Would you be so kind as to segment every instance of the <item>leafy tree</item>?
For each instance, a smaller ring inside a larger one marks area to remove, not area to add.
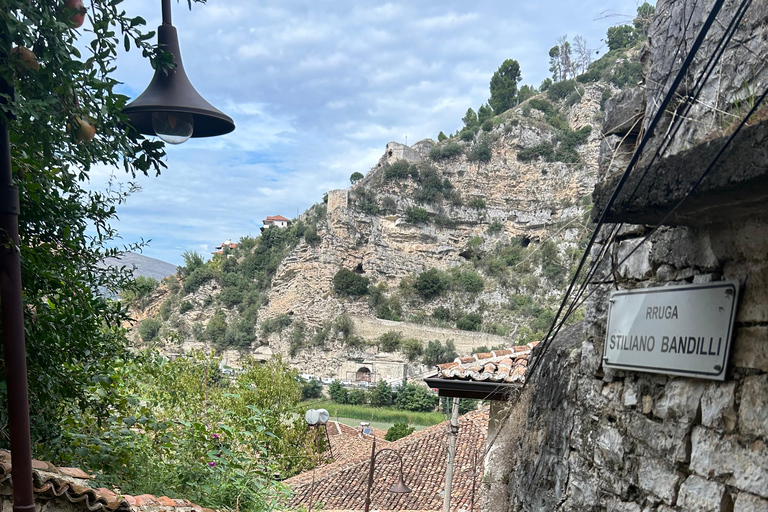
[[[653,20],[653,17],[655,13],[655,7],[647,2],[645,2],[637,8],[637,16],[633,19],[633,24],[636,30],[643,35],[647,35],[648,31]]]
[[[607,33],[607,43],[610,50],[620,50],[632,46],[637,39],[638,35],[635,29],[630,25],[617,25],[619,26],[609,27]]]
[[[344,295],[352,297],[360,297],[368,293],[369,279],[359,275],[354,272],[344,268],[341,268],[333,277],[334,291],[339,295]]]
[[[463,415],[476,409],[480,401],[479,400],[463,398],[459,400],[458,411],[459,415]],[[442,397],[440,401],[441,401],[441,408],[444,414],[449,415],[452,413],[452,405],[453,399],[446,397]],[[480,353],[481,352],[478,348],[477,352]]]
[[[424,352],[423,364],[430,366],[453,361],[458,355],[456,352],[454,343],[451,340],[447,341],[445,345],[442,345],[440,341],[434,340],[429,342]]]
[[[393,352],[397,351],[400,347],[401,342],[403,336],[401,332],[397,331],[388,331],[380,336],[378,340],[378,345],[381,350],[385,352]]]
[[[188,251],[183,252],[182,256],[186,264],[178,269],[179,273],[183,276],[188,276],[197,269],[203,266],[204,262],[203,258],[200,254],[195,251]]]
[[[513,59],[506,59],[494,74],[490,83],[490,97],[488,101],[494,113],[499,114],[505,111],[515,105],[517,101],[517,84],[522,78],[519,63]]]
[[[442,294],[447,288],[447,280],[444,274],[440,271],[438,269],[432,268],[418,275],[414,284],[416,290],[426,301]]]
[[[406,339],[401,342],[401,349],[404,354],[409,361],[413,362],[419,359],[423,354],[424,349],[421,341],[417,339],[412,338]]]
[[[138,331],[141,338],[144,342],[148,342],[153,341],[156,339],[162,325],[161,322],[154,318],[147,318],[140,323]]]
[[[470,107],[466,112],[464,117],[462,119],[463,122],[466,128],[471,128],[478,124],[478,117],[476,112]]]
[[[475,313],[468,313],[461,316],[457,319],[456,326],[459,329],[469,331],[480,331],[482,324],[482,315]]]
[[[391,386],[385,381],[381,380],[370,390],[368,400],[370,404],[375,407],[385,407],[392,404],[393,394]]]
[[[409,383],[400,389],[395,400],[395,406],[399,409],[416,412],[428,412],[434,410],[438,397],[427,388]]]
[[[406,208],[406,220],[410,223],[416,224],[417,223],[425,223],[429,221],[429,212],[423,208],[416,206],[410,206]]]
[[[329,386],[329,395],[332,400],[337,403],[342,404],[346,404],[347,400],[348,392],[346,388],[344,388],[339,380],[334,380]]]
[[[361,389],[351,389],[347,394],[347,404],[356,405],[362,405],[366,403],[367,396],[365,391]]]
[[[547,91],[552,84],[553,84],[553,80],[550,78],[545,78],[547,79],[543,80],[539,88],[540,91],[543,92]]]
[[[118,92],[122,86],[112,75],[115,68],[118,44],[128,44],[152,59],[158,68],[167,69],[170,56],[153,48],[142,18],[129,16],[116,1],[94,0],[88,3],[89,30],[71,30],[63,3],[39,0],[4,0],[1,9],[0,73],[5,81],[15,88],[15,95],[4,94],[3,111],[15,115],[8,125],[14,166],[14,185],[18,187],[21,205],[19,228],[32,434],[33,444],[46,443],[59,437],[64,419],[75,409],[79,411],[102,406],[107,398],[87,393],[88,382],[97,376],[111,373],[112,362],[125,354],[126,340],[121,326],[128,319],[125,305],[107,299],[118,294],[132,276],[129,269],[99,266],[106,256],[117,256],[118,249],[110,249],[118,235],[111,225],[118,204],[125,200],[128,193],[93,190],[87,183],[93,167],[113,168],[119,166],[131,174],[157,172],[165,167],[163,141],[149,140],[125,128],[128,121],[122,110],[128,98]],[[36,54],[37,70],[30,70],[10,47],[23,46]],[[7,396],[5,388],[0,389],[0,424],[7,424]],[[84,125],[97,128],[95,137],[90,141],[78,128]],[[1,446],[7,447],[7,436],[2,436]]]
[[[483,125],[487,121],[492,120],[493,115],[493,111],[491,107],[487,104],[482,104],[478,110],[477,116],[478,124]]]
[[[350,177],[350,183],[353,185],[359,181],[360,179],[365,178],[363,174],[359,172],[354,172]]]
[[[315,379],[311,379],[302,385],[301,395],[303,400],[321,398],[323,395],[322,391],[322,387],[319,382]]]
[[[518,93],[518,102],[521,103],[527,100],[539,92],[537,90],[534,86],[527,85],[523,85],[520,89]]]
[[[384,438],[388,441],[392,442],[407,436],[415,431],[415,427],[411,427],[406,423],[402,422],[398,422],[393,424],[387,431]]]
[[[215,345],[224,345],[226,332],[227,332],[227,321],[226,316],[223,311],[219,309],[214,314],[207,323],[205,330],[205,337]]]
[[[440,143],[448,138],[443,132],[444,131],[440,131],[437,138]]]
[[[552,74],[552,81],[556,82],[562,79],[562,68],[560,60],[560,47],[556,45],[549,49],[550,66],[549,70]],[[542,90],[546,90],[543,87]]]
[[[120,298],[132,307],[138,309],[143,310],[147,305],[150,294],[157,289],[159,284],[157,280],[151,277],[143,276],[138,276],[120,291]]]

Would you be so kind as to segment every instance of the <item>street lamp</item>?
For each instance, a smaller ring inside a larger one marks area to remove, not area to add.
[[[172,144],[180,144],[192,137],[207,137],[225,134],[235,130],[235,125],[231,118],[208,103],[194,88],[187,77],[182,63],[176,28],[172,25],[171,6],[170,0],[162,0],[162,24],[158,28],[158,44],[160,49],[172,55],[176,67],[170,70],[157,69],[151,82],[145,91],[122,110],[128,117],[132,126],[140,133],[157,136],[166,142]]]
[[[385,448],[376,453],[376,438],[373,436],[372,448],[366,494],[365,505],[364,511],[369,512],[371,500],[370,495],[373,482],[374,468],[376,457],[385,452],[391,452],[395,454],[399,460],[400,463],[399,476],[398,482],[389,489],[390,492],[399,494],[406,493],[410,493],[412,490],[405,485],[403,475],[403,460],[399,452],[393,449]]]
[[[20,210],[18,188],[13,185],[9,125],[12,118],[6,114],[0,121],[0,298],[4,343],[10,438],[12,460],[13,512],[35,512],[32,472],[29,409],[18,223]],[[171,24],[170,0],[162,0],[163,25],[159,28],[158,42],[164,50],[172,53],[176,67],[168,73],[158,70],[146,91],[124,109],[134,127],[141,133],[157,135],[168,143],[181,143],[191,137],[205,137],[229,133],[235,129],[232,119],[214,108],[199,95],[187,78],[182,66],[176,30]],[[0,92],[12,98],[14,94],[14,87],[0,77]]]

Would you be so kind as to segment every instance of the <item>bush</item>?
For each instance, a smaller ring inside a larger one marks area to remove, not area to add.
[[[379,208],[376,199],[376,194],[370,190],[365,188],[361,188],[356,191],[356,198],[358,207],[365,213],[369,215],[377,215],[379,212]]]
[[[415,427],[409,427],[407,423],[396,423],[388,429],[385,435],[384,439],[391,442],[400,439],[409,435],[415,431]]]
[[[335,275],[333,279],[334,291],[339,295],[344,295],[352,297],[360,297],[365,295],[368,293],[369,279],[359,275],[354,272],[347,269],[341,268]]]
[[[185,300],[181,302],[179,306],[179,310],[180,314],[183,314],[192,309],[193,309],[193,306],[191,302]]]
[[[389,331],[379,337],[377,341],[377,344],[382,351],[387,352],[394,352],[398,350],[400,346],[402,339],[402,333],[398,331]]]
[[[576,86],[576,80],[564,80],[557,82],[553,83],[546,91],[548,98],[553,101],[561,100],[565,98],[569,95],[575,90]]]
[[[264,320],[261,324],[261,333],[262,337],[266,337],[273,333],[279,333],[292,324],[292,318],[286,314],[281,314],[272,318]]]
[[[434,268],[420,274],[416,279],[414,286],[416,290],[426,301],[442,294],[447,289],[447,280],[444,273]]]
[[[458,318],[456,323],[456,327],[461,330],[472,331],[480,331],[482,326],[482,315],[475,313],[470,313],[462,315]]]
[[[440,131],[437,138],[440,143],[448,138],[443,132],[444,131]]]
[[[435,161],[451,158],[461,155],[463,152],[461,145],[455,142],[450,142],[442,146],[437,146],[433,147],[429,154],[430,158]]]
[[[172,304],[170,299],[166,299],[161,305],[159,309],[158,313],[160,317],[163,321],[167,321],[171,314]]]
[[[465,271],[461,272],[457,272],[454,279],[456,286],[460,289],[466,292],[475,294],[481,292],[484,288],[484,280],[479,274],[473,271]]]
[[[333,401],[342,404],[346,404],[347,402],[348,393],[347,389],[343,387],[339,380],[334,380],[329,386],[329,395]]]
[[[394,180],[405,179],[411,177],[416,177],[417,171],[415,167],[410,164],[405,160],[398,160],[386,166],[384,175],[386,180]]]
[[[403,340],[400,344],[402,352],[411,363],[419,359],[423,354],[424,349],[421,341],[417,339],[411,338],[409,339]]]
[[[156,319],[152,318],[147,318],[140,323],[138,330],[140,336],[143,341],[146,342],[154,341],[156,339],[162,325],[161,322]]]
[[[543,142],[530,148],[521,149],[517,153],[518,160],[524,162],[529,162],[540,157],[544,159],[545,161],[550,162],[554,161],[555,157],[555,153],[553,145],[548,142]]]
[[[494,124],[492,119],[487,119],[482,123],[481,127],[484,132],[490,132],[493,128]]]
[[[430,366],[453,361],[458,357],[453,341],[448,340],[444,346],[443,346],[440,341],[435,340],[429,342],[424,352],[423,364]]]
[[[479,142],[472,147],[467,156],[468,160],[473,161],[478,161],[486,163],[490,161],[492,157],[492,153],[489,141],[485,140]]]
[[[353,185],[359,181],[360,179],[365,178],[363,174],[359,172],[354,172],[350,177],[350,183]]]
[[[398,409],[419,412],[426,412],[434,410],[438,399],[436,395],[431,392],[428,388],[409,383],[400,389],[395,400],[395,404]]]
[[[466,204],[470,207],[476,209],[485,209],[487,205],[486,206],[486,201],[484,198],[480,197],[474,197]]]
[[[406,220],[410,223],[416,224],[417,223],[427,223],[429,220],[429,212],[422,208],[415,206],[410,206],[406,208]]]
[[[315,245],[321,241],[321,237],[318,234],[316,226],[310,224],[305,230],[303,235],[305,242],[311,245]]]
[[[450,321],[452,317],[449,309],[443,306],[439,306],[433,311],[432,315],[435,319],[443,321]]]
[[[219,294],[219,302],[223,305],[228,308],[232,308],[242,303],[243,295],[241,290],[231,287],[223,288]]]
[[[382,380],[377,383],[375,387],[371,388],[369,392],[368,400],[370,404],[375,407],[385,407],[392,404],[393,394],[391,386],[386,381]]]
[[[323,396],[321,384],[315,379],[311,379],[304,383],[302,387],[301,395],[303,400],[313,399],[320,398]]]
[[[210,265],[204,265],[197,268],[186,277],[183,288],[186,294],[194,293],[196,291],[206,282],[216,277],[216,273]]]
[[[498,220],[493,220],[488,226],[486,230],[487,234],[497,234],[501,232],[503,228],[503,226],[502,222]]]
[[[460,132],[459,136],[460,140],[465,142],[469,142],[473,140],[474,140],[475,135],[475,131],[469,128],[465,128]]]

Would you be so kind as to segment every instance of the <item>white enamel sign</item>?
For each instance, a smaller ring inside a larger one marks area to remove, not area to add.
[[[606,342],[603,354],[603,365],[611,368],[724,380],[731,342],[731,335],[735,318],[739,283],[730,281],[613,292],[610,297]]]

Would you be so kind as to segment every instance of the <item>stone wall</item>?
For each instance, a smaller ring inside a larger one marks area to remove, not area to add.
[[[541,363],[521,395],[514,400],[491,452],[484,510],[669,512],[680,511],[754,512],[768,510],[768,236],[768,212],[763,201],[727,203],[735,197],[751,198],[768,190],[768,160],[765,156],[766,122],[756,124],[742,137],[739,153],[725,153],[723,166],[748,154],[747,174],[718,177],[700,187],[694,214],[669,219],[644,245],[642,241],[660,215],[685,196],[689,175],[704,169],[684,168],[684,161],[694,157],[708,162],[723,142],[728,128],[714,119],[712,110],[698,108],[666,158],[648,170],[649,191],[619,200],[609,214],[609,222],[625,221],[612,241],[606,234],[617,225],[607,225],[597,242],[610,244],[591,287],[583,325],[562,333],[544,355],[541,344],[533,354]],[[724,382],[617,370],[602,367],[609,291],[708,282],[733,279],[741,284],[731,357]],[[657,105],[657,80],[649,80],[648,87],[636,89],[609,103],[600,160],[600,180],[595,195],[596,216],[601,213],[627,155],[631,155],[637,124],[622,122],[622,117],[644,123],[638,114]],[[728,53],[736,60],[725,60],[721,71],[732,75],[720,81],[714,93],[720,105],[733,105],[746,88],[763,92],[768,48],[764,38],[768,8],[763,2],[754,4]],[[671,58],[671,48],[684,40],[689,48],[712,1],[659,1],[646,62],[646,73],[650,78],[664,76],[681,63]],[[735,10],[725,8],[713,36],[725,26]],[[682,15],[691,16],[693,29],[680,33]],[[735,79],[740,69],[751,69],[750,80]],[[695,63],[690,75],[700,74],[703,57]],[[635,246],[640,248],[623,263],[619,263]],[[703,48],[713,48],[710,39]]]

